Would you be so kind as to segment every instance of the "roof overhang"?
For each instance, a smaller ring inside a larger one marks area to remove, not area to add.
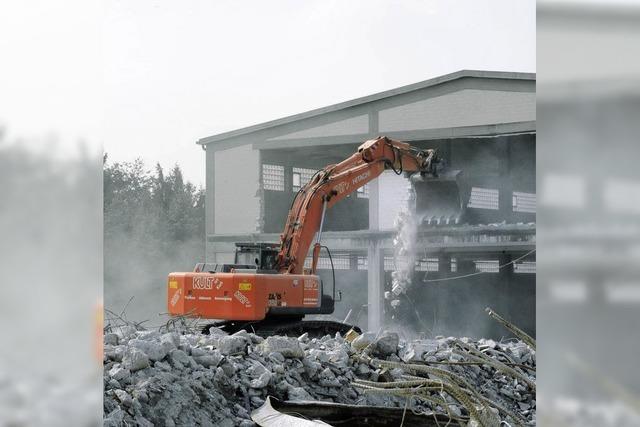
[[[462,80],[476,83],[469,83],[483,89],[483,82],[500,81],[502,90],[507,90],[511,86],[513,91],[522,91],[523,84],[535,87],[536,73],[530,73],[467,70],[463,70],[420,82],[385,91],[297,114],[266,122],[206,137],[196,142],[204,147],[215,142],[216,149],[225,149],[232,146],[256,143],[275,134],[281,129],[285,131],[294,123],[316,118],[323,115],[330,116],[334,113],[346,110],[354,111],[366,108],[368,104],[426,89],[450,85]]]

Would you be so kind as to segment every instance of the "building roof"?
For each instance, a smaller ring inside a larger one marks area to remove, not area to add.
[[[354,99],[324,107],[242,128],[206,137],[198,140],[197,144],[204,145],[262,131],[297,121],[306,119],[373,102],[414,91],[464,78],[492,79],[536,81],[536,73],[505,72],[472,70],[462,70],[412,84]]]

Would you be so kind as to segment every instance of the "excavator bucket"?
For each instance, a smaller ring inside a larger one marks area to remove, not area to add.
[[[423,219],[421,223],[431,225],[450,225],[457,224],[462,222],[464,213],[462,193],[459,179],[461,174],[461,170],[448,170],[440,172],[437,176],[425,176],[420,174],[416,174],[410,177],[415,193],[415,199],[416,214]]]

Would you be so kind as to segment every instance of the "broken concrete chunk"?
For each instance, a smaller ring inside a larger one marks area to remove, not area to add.
[[[397,333],[393,332],[383,332],[380,337],[376,339],[375,344],[375,352],[382,356],[387,356],[396,353],[398,348],[399,341],[399,337]]]
[[[113,379],[117,381],[119,381],[129,376],[131,372],[127,369],[126,369],[119,365],[116,365],[110,369],[109,372],[109,376]]]
[[[132,337],[135,337],[137,329],[132,325],[125,325],[121,327],[115,332],[118,334],[120,340],[125,339],[123,340],[127,340]]]
[[[175,347],[177,348],[180,344],[180,337],[177,333],[173,332],[169,333],[166,333],[160,336],[160,342],[163,343],[169,343]]]
[[[319,380],[319,384],[324,387],[339,387],[340,383],[330,368],[325,368],[318,376]]]
[[[133,339],[129,341],[129,345],[137,349],[146,354],[148,358],[152,361],[159,361],[163,359],[167,354],[167,350],[160,344],[156,341],[147,340],[143,339]]]
[[[178,365],[178,367],[183,367],[190,366],[192,358],[183,351],[179,349],[175,349],[170,352],[169,356],[174,365]]]
[[[438,352],[439,346],[439,342],[436,340],[423,340],[419,341],[414,341],[406,344],[404,348],[401,353],[401,359],[406,362],[415,361],[421,361],[425,359],[425,357],[434,355]]]
[[[158,368],[158,369],[166,371],[170,371],[171,370],[171,366],[168,363],[164,362],[155,362],[154,365],[154,367]]]
[[[247,347],[248,343],[247,339],[241,336],[222,336],[218,341],[218,350],[224,355],[230,355],[238,353],[244,353]]]
[[[130,347],[126,350],[122,360],[122,366],[132,372],[144,369],[150,366],[149,359],[146,354],[134,347]]]
[[[301,401],[314,400],[312,396],[302,387],[298,387],[290,386],[287,390],[288,399],[294,401]]]
[[[125,406],[132,406],[133,401],[131,397],[126,391],[120,389],[116,389],[118,390],[115,390],[115,394],[120,402]]]
[[[116,346],[119,342],[119,338],[117,334],[113,333],[106,333],[104,336],[103,340],[105,345],[112,345]]]
[[[357,368],[356,371],[357,374],[363,376],[367,375],[369,374],[371,370],[368,365],[364,364],[365,363],[360,363]]]
[[[234,427],[234,423],[232,420],[228,419],[225,419],[218,423],[218,426],[223,427]]]
[[[211,352],[207,354],[202,355],[193,357],[196,362],[203,366],[208,368],[213,366],[214,367],[218,366],[221,361],[223,357],[218,350],[214,352]]]
[[[245,330],[243,329],[232,334],[231,336],[243,337],[244,338],[247,340],[250,340],[249,333]]]
[[[118,407],[108,414],[103,423],[103,427],[120,427],[123,423],[125,416],[125,412]]]
[[[267,372],[262,373],[258,378],[251,380],[250,384],[251,388],[260,389],[264,388],[268,385],[271,378],[271,373],[267,371]]]
[[[205,350],[202,349],[198,347],[192,347],[190,352],[192,357],[203,356],[206,354]]]
[[[213,327],[209,327],[209,335],[214,336],[222,336],[229,335],[225,331],[219,328],[212,326]]]
[[[154,427],[154,424],[151,422],[146,418],[141,415],[137,414],[135,418],[136,424],[139,427]]]
[[[268,356],[269,359],[275,363],[281,364],[282,363],[285,361],[285,357],[279,352],[271,352]]]
[[[286,358],[300,358],[304,357],[304,352],[300,346],[299,342],[296,338],[283,336],[269,336],[261,345],[262,349],[262,353],[267,355],[277,351],[279,353]]]
[[[375,334],[369,332],[365,332],[354,339],[351,343],[351,347],[356,351],[361,351],[372,343],[375,338]]]
[[[136,335],[138,339],[145,340],[156,340],[160,335],[161,334],[157,331],[149,330],[139,330],[141,331],[136,331]]]
[[[256,361],[251,364],[246,371],[253,379],[251,382],[251,388],[264,388],[269,382],[271,378],[271,373],[261,362]]]

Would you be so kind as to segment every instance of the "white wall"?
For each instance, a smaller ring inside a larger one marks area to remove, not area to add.
[[[215,152],[215,234],[247,233],[255,232],[259,215],[259,198],[257,194],[260,170],[258,150],[254,150],[250,144],[221,151]]]

